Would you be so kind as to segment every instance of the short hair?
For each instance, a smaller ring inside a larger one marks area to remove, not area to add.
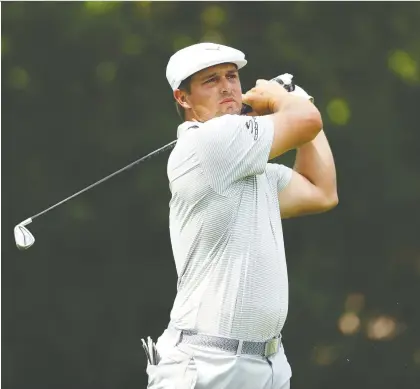
[[[182,81],[178,89],[186,91],[189,95],[191,92],[191,80],[192,76],[189,77]],[[176,109],[178,114],[182,120],[185,120],[185,110],[176,100],[175,105]]]

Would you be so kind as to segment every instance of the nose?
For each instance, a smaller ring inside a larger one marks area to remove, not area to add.
[[[221,93],[223,94],[227,94],[231,92],[231,87],[229,81],[226,77],[223,77],[221,80]]]

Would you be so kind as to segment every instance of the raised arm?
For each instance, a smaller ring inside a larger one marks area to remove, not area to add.
[[[257,86],[247,93],[244,97],[244,102],[252,106],[254,114],[265,115],[272,112],[271,117],[274,123],[274,136],[270,154],[270,159],[275,157],[291,149],[297,148],[296,159],[291,179],[288,184],[279,193],[279,203],[282,218],[287,218],[316,213],[324,212],[336,206],[338,201],[336,182],[336,171],[333,156],[328,142],[322,127],[322,120],[319,111],[309,100],[301,95],[309,97],[303,90],[300,96],[290,94],[282,87],[276,83],[262,80],[257,82]]]

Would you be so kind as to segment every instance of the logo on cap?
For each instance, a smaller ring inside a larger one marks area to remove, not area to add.
[[[212,47],[208,47],[204,49],[206,50],[220,50],[220,46],[215,47],[217,48]]]

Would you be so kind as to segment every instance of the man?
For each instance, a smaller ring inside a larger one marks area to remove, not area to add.
[[[290,386],[291,370],[281,343],[281,331],[286,319],[288,307],[288,282],[281,219],[327,211],[337,204],[336,178],[333,157],[322,127],[321,115],[302,88],[303,97],[288,93],[279,83],[260,80],[243,97],[238,72],[247,62],[242,52],[222,45],[202,43],[178,51],[169,60],[166,74],[179,109],[186,121],[178,127],[178,141],[168,161],[168,174],[172,196],[170,204],[170,234],[178,277],[178,288],[169,325],[156,344],[160,359],[157,365],[148,363],[149,388],[286,389]],[[293,170],[282,165],[267,162],[291,149],[297,149],[296,162]],[[252,116],[240,116],[242,102],[253,108]]]

